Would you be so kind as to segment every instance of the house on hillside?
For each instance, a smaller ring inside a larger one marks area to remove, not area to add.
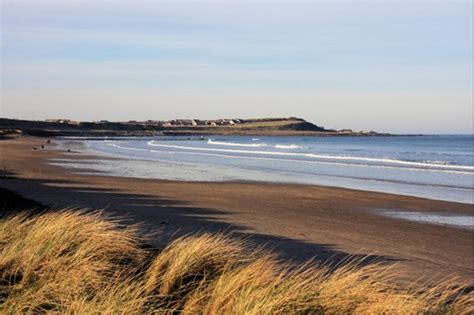
[[[46,119],[46,122],[54,123],[58,123],[65,124],[69,123],[71,121],[68,119]]]

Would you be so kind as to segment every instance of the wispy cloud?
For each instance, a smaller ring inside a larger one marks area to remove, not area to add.
[[[231,114],[238,109],[243,116],[295,114],[324,121],[327,126],[332,127],[360,114],[360,107],[367,113],[363,124],[389,126],[391,117],[396,117],[398,108],[428,112],[426,127],[439,128],[441,120],[451,116],[443,110],[426,110],[429,105],[455,109],[461,117],[452,127],[468,130],[473,126],[465,119],[472,111],[472,99],[468,98],[472,90],[472,3],[384,2],[258,2],[215,1],[199,2],[136,1],[6,1],[1,1],[2,11],[2,99],[5,105],[2,114],[33,117],[52,116],[63,111],[64,104],[69,104],[67,112],[76,114],[78,119],[97,116],[113,119],[128,115],[144,117],[150,113],[166,116],[174,110],[173,115],[193,113],[194,107],[200,105],[203,113]],[[116,105],[104,106],[99,114],[84,113],[80,108],[101,102],[120,105],[121,111],[113,110]],[[167,107],[159,111],[152,105],[151,99],[166,100]],[[127,110],[123,100],[135,105]],[[403,120],[411,121],[406,113]],[[392,115],[383,116],[384,111]]]

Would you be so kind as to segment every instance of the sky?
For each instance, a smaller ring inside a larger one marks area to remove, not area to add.
[[[28,119],[67,118],[78,120],[134,120],[186,118],[210,119],[217,118],[282,117],[297,116],[327,128],[365,130],[399,133],[473,133],[472,74],[472,1],[286,1],[281,2],[259,1],[24,1],[1,0],[1,90],[0,117]]]

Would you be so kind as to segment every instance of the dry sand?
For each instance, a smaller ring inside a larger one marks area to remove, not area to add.
[[[133,222],[145,222],[147,231],[161,231],[153,240],[156,245],[161,245],[174,236],[201,231],[224,231],[247,237],[257,244],[265,244],[279,253],[282,258],[300,261],[314,257],[322,261],[337,262],[350,256],[369,255],[368,264],[374,259],[394,263],[400,272],[399,281],[423,279],[428,280],[456,276],[474,283],[474,231],[445,226],[418,223],[384,217],[374,213],[380,209],[436,212],[454,214],[474,214],[473,205],[432,200],[388,194],[319,186],[286,184],[229,182],[223,183],[169,181],[113,177],[101,175],[79,175],[61,167],[49,165],[47,161],[51,158],[87,159],[87,156],[55,150],[53,145],[47,145],[45,150],[31,150],[45,143],[45,138],[21,137],[16,139],[0,141],[0,168],[5,167],[11,178],[0,178],[0,186],[47,205],[61,207],[86,207],[126,216]]]

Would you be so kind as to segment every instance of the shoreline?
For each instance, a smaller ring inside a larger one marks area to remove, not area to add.
[[[312,187],[318,187],[330,189],[341,189],[354,192],[354,193],[361,192],[384,194],[389,196],[393,196],[417,198],[423,199],[429,201],[437,201],[470,206],[474,207],[474,203],[455,201],[440,198],[438,199],[421,196],[372,190],[368,189],[344,187],[332,185],[293,182],[289,181],[288,182],[280,181],[276,182],[261,180],[247,180],[243,179],[239,180],[234,179],[230,180],[184,180],[174,179],[152,178],[133,176],[122,176],[104,172],[103,176],[114,178],[125,178],[133,180],[147,180],[165,183],[186,184],[184,183],[203,184],[207,184],[211,183],[216,184],[247,184],[285,186],[289,185],[293,186]],[[86,154],[81,159],[70,159],[70,155],[63,160],[68,162],[60,163],[55,163],[52,165],[66,164],[75,160],[82,162],[85,167],[77,168],[60,165],[62,167],[73,173],[77,172],[89,176],[97,176],[93,173],[100,173],[100,171],[88,168],[86,161],[99,159],[103,161],[108,160],[113,160],[130,161],[131,159],[129,159],[106,155],[102,156]],[[133,159],[135,161],[143,161],[148,162],[151,160],[141,159]],[[396,183],[404,184],[404,182],[398,182]]]
[[[68,154],[52,149],[32,151],[31,147],[44,143],[45,139],[30,137],[20,137],[16,139],[0,141],[1,167],[6,166],[12,178],[1,178],[0,186],[47,205],[61,207],[87,207],[93,209],[105,208],[106,212],[128,217],[131,222],[145,222],[148,231],[161,230],[164,241],[180,235],[202,231],[228,231],[240,236],[249,237],[257,244],[267,244],[281,254],[282,258],[300,261],[316,256],[321,260],[341,260],[353,255],[370,254],[372,259],[379,259],[388,263],[396,262],[401,274],[400,280],[428,279],[439,278],[455,275],[465,280],[472,281],[474,274],[474,232],[447,226],[432,225],[385,217],[376,213],[383,209],[393,210],[443,213],[449,215],[473,215],[473,205],[358,190],[314,185],[259,182],[183,182],[174,181],[76,174],[64,168],[47,164],[47,159],[60,157],[88,159],[81,155]]]
[[[228,171],[225,166],[216,165],[213,172],[194,173],[193,167],[189,166],[186,161],[180,161],[184,169],[176,173],[170,172],[167,168],[155,167],[161,165],[169,165],[166,160],[143,155],[129,155],[125,152],[112,152],[95,147],[88,142],[90,138],[74,138],[70,139],[58,138],[64,144],[64,148],[77,149],[80,155],[91,156],[90,160],[96,162],[90,164],[74,158],[54,161],[53,164],[67,168],[72,172],[84,172],[92,174],[97,171],[107,176],[182,182],[219,183],[258,183],[319,186],[330,188],[342,188],[351,190],[382,193],[403,196],[408,196],[433,200],[474,205],[472,197],[472,187],[451,185],[442,183],[436,184],[422,183],[405,179],[349,175],[321,171],[310,173],[313,177],[286,177],[279,173],[267,173],[263,171],[235,176],[237,169],[233,173]],[[430,167],[443,167],[442,172],[463,172],[465,166],[448,166],[431,164]],[[118,164],[113,167],[101,163],[105,159],[116,159]],[[106,138],[107,141],[131,140],[143,141],[139,138]],[[157,142],[178,141],[178,139],[167,138],[161,139],[153,138],[153,142]],[[314,163],[314,161],[288,158],[288,161],[295,162]],[[415,171],[425,169],[416,165],[406,168]],[[318,162],[345,165],[336,160]],[[251,158],[265,160],[268,156],[251,156]],[[395,163],[408,164],[411,162],[389,160]],[[257,153],[279,154],[279,152],[272,152],[258,151]],[[372,166],[377,167],[377,165],[353,164],[357,166]],[[131,150],[138,151],[147,151],[142,148],[136,149]],[[192,138],[184,138],[180,140],[197,140]],[[235,152],[245,152],[238,147]],[[217,151],[217,149],[205,149],[201,150]],[[227,167],[240,167],[231,164]],[[385,167],[393,168],[393,164]],[[222,151],[232,151],[226,148]],[[209,153],[205,153],[213,156],[213,152]],[[446,167],[453,167],[453,171]],[[382,158],[377,161],[386,161]],[[128,170],[122,173],[123,168]],[[429,168],[425,170],[438,170]],[[253,151],[245,151],[246,154]],[[412,164],[422,164],[414,162]]]

